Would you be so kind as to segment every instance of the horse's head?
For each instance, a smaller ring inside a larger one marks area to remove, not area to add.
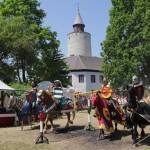
[[[10,98],[8,99],[10,99],[8,104],[8,108],[11,109],[15,106],[16,102],[16,97],[14,96],[10,96]]]
[[[97,106],[98,100],[98,95],[99,97],[98,93],[92,93],[91,100],[92,108],[95,108]]]
[[[42,103],[43,97],[43,90],[39,90],[37,93],[37,97],[36,104],[38,104]]]
[[[37,98],[36,102],[37,104],[41,104],[41,103],[45,105],[47,104],[53,100],[52,95],[52,93],[48,91],[44,90],[39,90],[37,93]]]

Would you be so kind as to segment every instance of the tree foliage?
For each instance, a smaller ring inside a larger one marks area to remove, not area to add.
[[[52,32],[49,27],[42,27],[43,20],[46,15],[44,11],[40,7],[40,3],[36,0],[3,0],[0,4],[0,16],[2,21],[0,24],[0,44],[1,42],[0,50],[1,54],[0,57],[0,61],[4,63],[4,59],[10,63],[6,63],[13,67],[14,71],[17,75],[20,82],[21,82],[21,75],[24,83],[25,81],[26,83],[27,73],[29,78],[38,77],[42,80],[43,78],[43,71],[48,71],[48,76],[49,76],[48,80],[54,80],[57,76],[59,80],[64,75],[63,71],[67,71],[66,65],[63,61],[63,56],[59,48],[60,43],[56,38],[57,35],[56,32]],[[5,70],[5,68],[1,65],[1,69]],[[22,75],[19,74],[21,69]],[[48,57],[51,59],[46,59]],[[59,75],[56,74],[59,73]]]
[[[68,72],[68,67],[64,60],[64,56],[58,48],[59,48],[60,42],[56,39],[57,33],[55,32],[51,33],[50,30],[50,28],[44,28],[42,32],[40,41],[42,42],[41,45],[43,45],[41,53],[41,58],[40,63],[41,65],[36,68],[40,71],[36,73],[40,76],[41,74],[43,80],[48,80],[52,82],[59,79],[63,84],[65,86],[67,84],[68,84],[67,76]],[[44,34],[46,38],[42,39],[43,35]],[[46,44],[43,44],[44,43]]]
[[[149,23],[150,17],[150,0],[125,0],[127,1],[119,0],[121,1],[116,0],[112,0],[112,4],[113,6],[110,11],[110,24],[107,28],[106,38],[102,44],[103,52],[101,53],[103,60],[103,64],[102,66],[105,77],[111,80],[114,87],[126,86],[127,84],[131,82],[131,76],[136,75],[144,81],[149,84],[150,78],[150,31],[150,21]]]

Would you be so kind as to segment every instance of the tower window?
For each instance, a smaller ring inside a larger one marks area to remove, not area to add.
[[[84,83],[84,75],[80,75],[78,76],[79,82],[80,83]]]
[[[91,83],[95,83],[96,82],[96,78],[95,75],[91,75]]]

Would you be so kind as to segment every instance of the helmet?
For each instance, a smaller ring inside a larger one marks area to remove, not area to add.
[[[106,86],[108,83],[108,81],[105,77],[103,80],[103,84]]]
[[[60,80],[56,80],[55,79],[54,84],[59,84],[60,87],[62,87],[62,82],[61,84]]]
[[[138,83],[138,78],[135,74],[132,78],[132,83],[134,84]]]

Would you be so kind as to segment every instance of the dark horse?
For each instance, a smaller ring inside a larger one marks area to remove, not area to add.
[[[74,108],[74,105],[71,99],[66,99],[64,104],[60,106],[58,103],[58,101],[53,99],[52,94],[52,93],[46,90],[40,90],[39,92],[38,90],[37,103],[41,103],[45,106],[45,110],[47,113],[49,112],[49,114],[46,115],[45,125],[44,130],[45,134],[47,131],[47,124],[49,120],[51,124],[51,130],[52,132],[54,128],[53,124],[53,120],[52,113],[54,111],[66,110],[70,110]],[[67,114],[67,118],[68,120],[67,121],[66,128],[69,127],[69,124],[73,124],[73,122],[70,118],[70,114],[71,116],[70,112],[65,112],[66,116]],[[73,116],[73,120],[75,117],[75,111],[72,111]]]
[[[138,141],[138,134],[139,136],[137,129],[138,125],[142,130],[141,131],[141,136],[145,136],[144,126],[150,125],[150,106],[141,98],[143,97],[138,98],[137,91],[135,87],[133,86],[128,88],[128,101],[126,105],[124,107],[126,115],[126,123],[127,129],[131,129],[132,136],[133,142],[133,146],[136,146],[136,144]]]
[[[92,97],[91,99],[92,107],[94,107],[96,111],[96,118],[98,119],[100,132],[99,137],[99,139],[103,139],[105,138],[104,135],[104,129],[105,127],[108,132],[112,133],[117,130],[117,123],[119,123],[123,125],[125,124],[125,121],[123,115],[124,114],[121,108],[117,102],[113,100],[114,106],[115,104],[115,109],[113,111],[114,115],[112,119],[112,117],[111,113],[109,109],[109,104],[106,99],[105,99],[101,97],[99,92],[95,93],[94,94],[93,92]],[[112,120],[114,120],[115,124],[115,130],[113,126]]]

